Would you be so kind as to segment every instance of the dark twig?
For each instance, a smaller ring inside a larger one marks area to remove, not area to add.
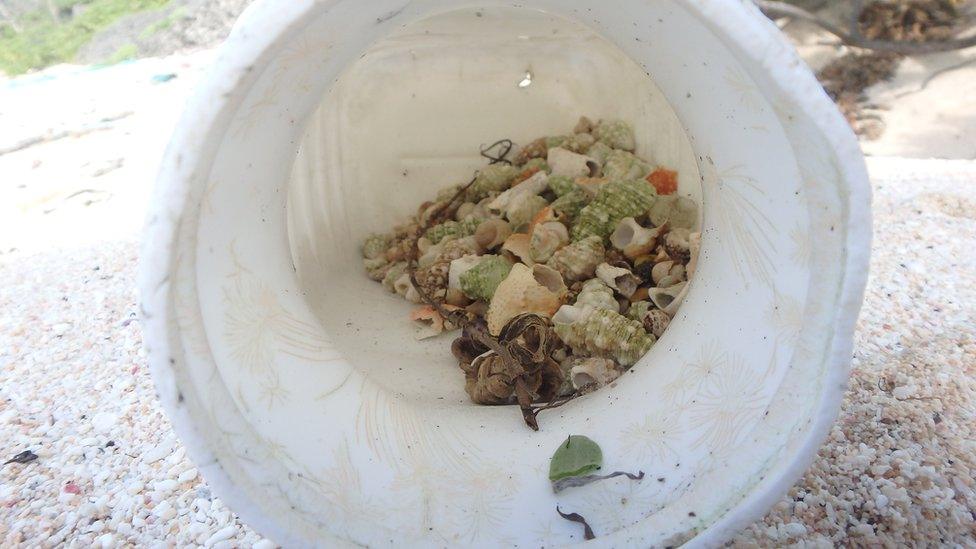
[[[577,513],[571,513],[567,514],[562,512],[557,505],[556,509],[558,514],[563,518],[569,521],[578,523],[583,525],[584,529],[584,540],[590,540],[595,539],[595,535],[592,529],[584,517]]]
[[[631,480],[637,481],[642,480],[645,476],[643,471],[640,471],[636,474],[620,471],[604,475],[591,475],[567,477],[553,482],[553,491],[557,493],[568,488],[584,486],[595,482],[625,476]]]
[[[30,450],[26,450],[19,453],[12,458],[3,463],[4,466],[8,464],[14,463],[21,464],[25,464],[29,463],[38,459],[38,456]]]
[[[849,46],[878,51],[896,53],[906,55],[915,55],[953,51],[976,46],[976,34],[967,37],[941,41],[916,42],[877,40],[865,38],[860,31],[858,21],[859,9],[855,10],[850,29],[844,29],[804,9],[781,1],[767,0],[752,0],[767,17],[773,19],[785,17],[809,22],[825,30],[840,39],[842,43]],[[859,6],[861,2],[855,2],[855,9]]]

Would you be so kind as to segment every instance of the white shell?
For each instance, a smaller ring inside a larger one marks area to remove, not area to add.
[[[489,331],[492,335],[498,335],[510,319],[524,313],[533,313],[549,319],[561,304],[561,297],[536,280],[531,269],[523,264],[516,263],[507,277],[498,286],[491,301],[486,317]]]
[[[600,387],[605,386],[620,377],[621,371],[613,360],[605,358],[598,358],[594,357],[573,361],[573,365],[570,369],[570,379],[572,384],[575,389],[579,389],[586,386],[593,385]]]
[[[526,196],[537,195],[548,189],[548,174],[543,171],[539,171],[528,179],[510,188],[502,193],[487,205],[490,210],[499,212],[506,211],[518,203]]]
[[[466,272],[479,264],[482,260],[493,256],[487,256],[467,255],[451,261],[449,270],[448,281],[448,289],[460,289],[460,276]]]
[[[537,224],[533,229],[530,241],[530,252],[533,260],[537,262],[544,262],[551,258],[555,251],[569,243],[569,234],[568,230],[564,224],[557,221]]]
[[[476,230],[474,236],[476,243],[483,249],[488,250],[492,250],[504,243],[505,241],[513,232],[510,223],[500,218],[494,218],[485,221],[480,224]]]
[[[633,259],[649,253],[653,250],[662,231],[662,228],[649,229],[642,226],[632,217],[627,217],[620,221],[610,238],[611,245],[620,250],[629,258]]]
[[[688,282],[682,282],[666,288],[651,288],[649,291],[649,299],[660,309],[672,317],[674,316],[681,304],[687,292],[688,286]]]
[[[633,295],[640,283],[640,279],[627,269],[613,266],[607,263],[603,263],[596,268],[596,276],[608,286],[628,298]]]
[[[686,271],[685,266],[671,260],[660,262],[654,265],[651,272],[652,280],[657,287],[662,288],[669,287],[686,280]]]
[[[588,177],[596,174],[599,168],[599,164],[592,158],[559,147],[549,148],[547,162],[551,169],[551,176],[567,176],[572,178],[581,177]]]

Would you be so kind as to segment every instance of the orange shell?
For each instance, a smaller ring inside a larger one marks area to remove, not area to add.
[[[647,177],[647,181],[653,185],[659,195],[667,195],[675,193],[678,187],[678,183],[677,172],[662,168],[658,168]]]

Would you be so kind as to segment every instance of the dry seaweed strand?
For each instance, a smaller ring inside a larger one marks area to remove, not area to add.
[[[537,415],[542,411],[560,406],[579,395],[577,391],[565,397],[558,397],[559,383],[552,383],[552,377],[557,373],[562,374],[559,366],[550,356],[554,342],[558,341],[548,321],[535,314],[522,314],[508,322],[498,338],[491,335],[483,322],[478,321],[460,310],[449,311],[438,301],[432,298],[423,286],[418,283],[416,276],[417,260],[420,254],[418,247],[419,237],[429,228],[453,216],[462,202],[461,198],[477,179],[477,174],[462,187],[446,202],[429,214],[412,237],[407,258],[407,273],[420,298],[446,320],[461,328],[463,335],[479,346],[494,352],[516,373],[514,392],[526,424],[535,431],[539,429]],[[503,139],[481,150],[481,155],[489,160],[491,165],[504,162],[511,164],[507,157],[514,145],[510,139]],[[539,406],[532,403],[539,398],[548,399],[548,403]]]
[[[563,519],[583,525],[584,529],[584,540],[590,540],[595,539],[595,535],[592,529],[584,517],[577,513],[563,513],[557,504],[556,511]]]

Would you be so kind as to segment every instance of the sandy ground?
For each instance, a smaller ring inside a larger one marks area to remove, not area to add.
[[[28,448],[40,457],[33,464],[7,464],[0,469],[0,545],[144,545],[273,546],[236,520],[196,474],[155,401],[142,352],[133,282],[139,229],[159,158],[187,93],[213,56],[209,51],[98,69],[59,67],[15,81],[0,81],[0,441],[1,462]],[[857,332],[854,374],[841,417],[815,466],[767,516],[736,539],[739,546],[805,544],[976,545],[974,478],[976,408],[976,319],[971,305],[976,299],[976,162],[874,158],[870,162],[876,193],[876,243],[866,307]],[[870,90],[888,130],[880,140],[863,145],[871,155],[973,159],[976,149],[976,63],[935,77],[923,90],[915,92],[936,69],[972,60],[976,52],[935,56],[903,63],[895,80]],[[814,62],[825,46],[805,45],[804,54]],[[31,138],[46,136],[49,140],[25,147]]]

